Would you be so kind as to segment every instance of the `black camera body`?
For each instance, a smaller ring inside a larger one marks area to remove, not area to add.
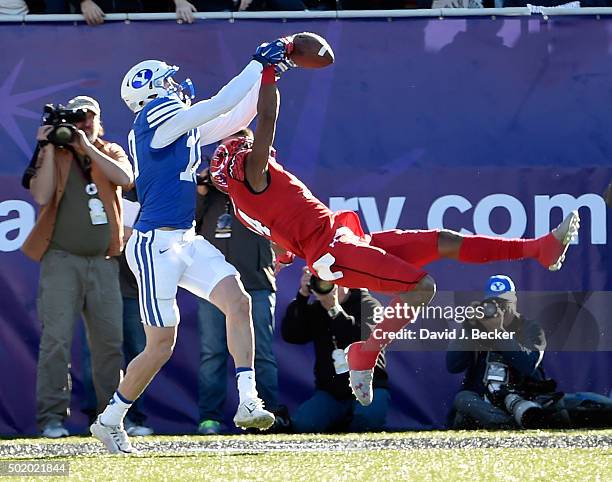
[[[323,280],[312,274],[308,286],[311,291],[321,295],[325,295],[330,293],[334,287],[334,283],[327,281]]]
[[[60,104],[56,105],[52,104],[48,104],[44,106],[43,117],[43,125],[49,125],[54,127],[48,135],[48,141],[58,147],[64,147],[74,141],[77,131],[75,124],[86,120],[87,112],[85,109],[69,109]]]

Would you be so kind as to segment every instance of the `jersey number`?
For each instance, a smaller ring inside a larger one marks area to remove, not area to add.
[[[234,205],[236,211],[239,215],[248,225],[249,229],[250,229],[258,234],[269,238],[271,235],[270,229],[259,221],[249,216]]]
[[[201,161],[201,156],[199,142],[200,137],[199,130],[193,128],[188,136],[186,144],[189,149],[189,161],[184,171],[181,172],[179,177],[181,181],[195,182],[195,177],[196,171]],[[134,130],[131,130],[128,136],[128,146],[130,154],[133,160],[134,168],[134,178],[136,179],[139,174],[135,135]]]
[[[186,144],[189,149],[189,162],[187,165],[185,170],[180,173],[180,180],[191,182],[195,182],[196,171],[201,161],[200,144],[199,146],[200,134],[198,129],[192,129],[188,138]]]
[[[128,135],[128,147],[130,155],[133,159],[134,171],[134,179],[138,178],[139,172],[137,156],[136,148],[135,135],[134,130],[131,130]]]

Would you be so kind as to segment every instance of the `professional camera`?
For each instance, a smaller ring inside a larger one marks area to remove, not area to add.
[[[310,291],[314,292],[321,295],[325,295],[330,293],[334,289],[334,284],[328,281],[323,280],[312,274],[309,283],[309,287]]]
[[[489,319],[487,318],[492,318],[498,315],[500,308],[500,304],[496,300],[490,299],[486,299],[480,303],[481,308],[482,306],[483,317]]]
[[[536,428],[541,426],[545,416],[543,408],[541,405],[533,401],[525,399],[509,382],[509,368],[498,353],[494,352],[488,352],[487,357],[487,366],[484,378],[485,385],[489,393],[488,397],[494,405],[504,408],[512,415],[519,426],[523,428]]]
[[[60,104],[56,105],[52,104],[48,104],[44,106],[43,117],[43,125],[55,126],[48,135],[49,142],[59,147],[63,147],[74,141],[76,135],[77,129],[74,124],[81,122],[86,120],[87,112],[85,109],[69,109]]]

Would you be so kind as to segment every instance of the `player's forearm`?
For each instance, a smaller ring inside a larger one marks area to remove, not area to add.
[[[200,142],[202,146],[214,143],[229,136],[246,127],[252,122],[257,113],[257,107],[260,81],[258,80],[251,88],[246,97],[235,107],[231,111],[216,118],[211,121],[204,124],[199,127],[201,138]]]
[[[259,91],[259,96],[257,106],[257,111],[259,118],[275,124],[278,116],[280,97],[278,89],[275,83],[261,83]],[[274,131],[272,130],[271,134],[273,137]],[[273,141],[272,137],[271,141]]]
[[[270,148],[274,142],[276,124],[280,97],[275,84],[261,84],[258,105],[258,117],[252,150],[247,159],[246,170],[247,179],[253,188],[258,189],[257,185],[265,182],[265,175],[269,158]]]
[[[151,144],[155,148],[165,147],[182,135],[211,121],[229,112],[241,102],[261,77],[262,68],[261,64],[255,61],[251,61],[244,70],[224,87],[212,98],[198,102],[189,108],[180,111],[169,121],[158,127]]]

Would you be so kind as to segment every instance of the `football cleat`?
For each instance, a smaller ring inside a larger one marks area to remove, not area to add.
[[[104,425],[101,420],[99,415],[95,422],[91,425],[90,430],[91,434],[105,445],[109,452],[113,454],[137,454],[140,452],[132,446],[123,425],[114,426]]]
[[[233,420],[236,426],[243,429],[254,428],[261,430],[265,430],[269,428],[273,425],[275,418],[273,414],[265,409],[262,399],[257,398],[252,398],[246,400],[239,404],[236,414]]]
[[[353,394],[362,406],[366,406],[371,404],[373,397],[373,389],[372,384],[374,368],[364,369],[360,366],[358,358],[360,349],[364,342],[357,342],[349,345],[345,350],[346,358],[349,369],[349,383]]]
[[[577,237],[580,224],[580,219],[578,211],[574,210],[550,233],[542,239],[542,244],[538,261],[551,271],[557,271],[562,267],[569,244]]]

